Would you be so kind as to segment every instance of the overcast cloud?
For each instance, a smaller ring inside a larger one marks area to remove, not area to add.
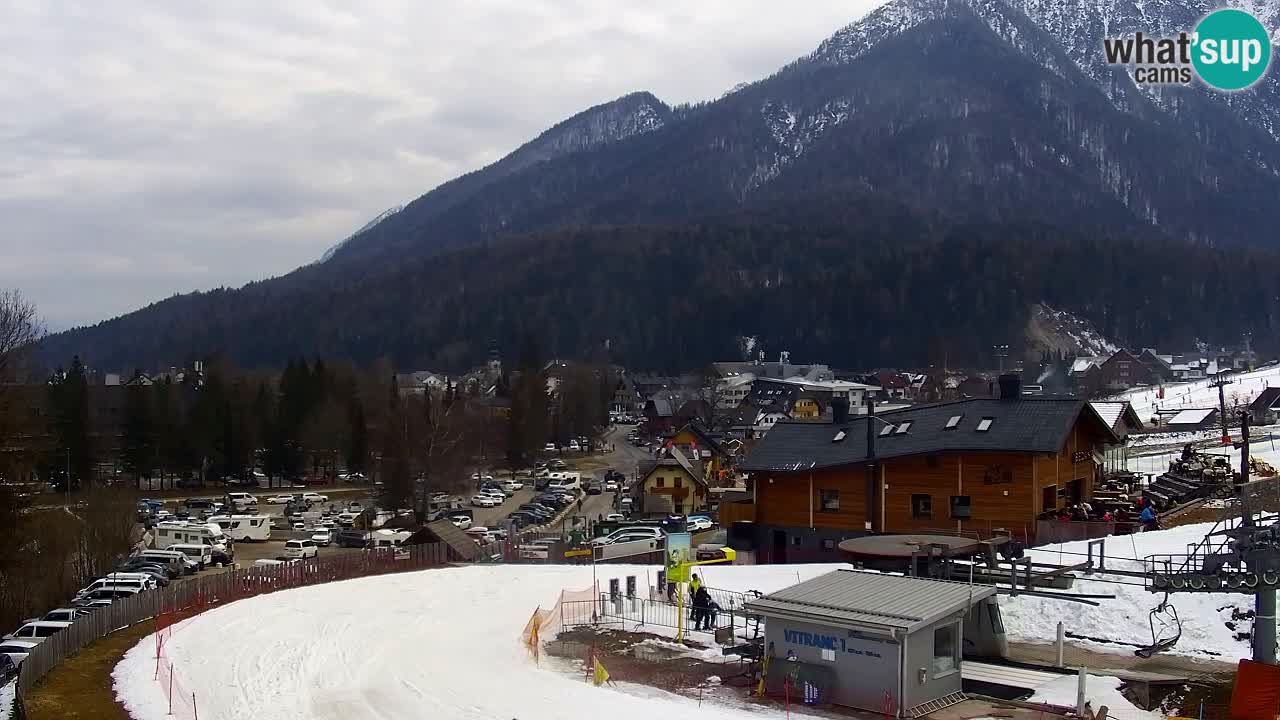
[[[556,122],[580,110],[636,90],[649,90],[668,103],[714,99],[739,82],[758,79],[817,46],[821,40],[881,2],[875,0],[780,2],[657,0],[609,3],[566,0],[421,1],[385,0],[347,5],[326,2],[74,3],[0,0],[0,277],[0,288],[16,287],[37,303],[52,328],[95,322],[180,292],[242,283],[280,274],[306,263],[387,207],[407,202],[449,178],[492,162]]]

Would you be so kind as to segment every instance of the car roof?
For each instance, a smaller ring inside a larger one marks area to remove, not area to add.
[[[13,639],[0,641],[0,647],[9,647],[25,649],[30,649],[35,647],[41,643],[35,641],[18,638]]]

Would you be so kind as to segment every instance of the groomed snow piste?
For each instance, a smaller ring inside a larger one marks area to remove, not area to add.
[[[166,647],[182,683],[197,694],[200,720],[333,720],[356,717],[393,720],[430,716],[460,720],[553,720],[589,717],[636,720],[696,714],[702,720],[744,717],[745,707],[697,702],[642,686],[593,687],[567,671],[565,661],[545,660],[536,666],[518,638],[536,606],[551,607],[562,590],[580,590],[592,586],[590,566],[483,566],[374,577],[265,595],[217,608],[175,627]],[[1161,597],[1134,586],[1082,580],[1073,592],[1117,594],[1100,607],[1032,597],[1000,598],[1007,630],[1012,640],[1050,642],[1053,636],[1052,618],[1062,618],[1083,634],[1136,643],[1150,642],[1146,613]],[[1249,607],[1248,597],[1202,594],[1175,598],[1184,623],[1183,640],[1171,651],[1205,658],[1205,649],[1228,661],[1247,655],[1248,649],[1225,625],[1234,606]],[[166,720],[167,704],[155,679],[155,641],[150,637],[131,650],[115,669],[116,690],[136,720]],[[837,564],[701,568],[707,584],[718,589],[771,592],[844,566]],[[1209,526],[1201,525],[1107,540],[1109,557],[1139,557],[1151,553],[1184,551],[1186,543],[1199,538]],[[1064,553],[1086,551],[1083,542],[1033,552],[1037,559],[1068,562],[1082,558]],[[636,574],[643,586],[653,567],[611,566],[598,572],[603,587],[610,577]],[[1132,647],[1114,646],[1105,648],[1129,655]],[[772,717],[776,713],[755,709],[752,715]]]
[[[596,687],[551,666],[565,663],[535,664],[518,638],[537,605],[552,606],[562,590],[580,590],[592,586],[590,566],[478,566],[374,577],[281,592],[239,601],[203,614],[176,627],[165,648],[182,683],[198,697],[199,720],[345,720],[351,718],[402,720],[432,717],[454,720],[548,720],[592,718],[635,720],[696,715],[701,720],[743,718],[742,708],[697,702],[642,686]],[[135,720],[167,720],[167,702],[155,679],[155,640],[147,637],[129,652],[114,671],[117,692]],[[701,568],[709,586],[727,589],[773,591],[846,565]],[[636,574],[641,584],[654,567],[611,566],[599,576],[606,587],[608,578]]]

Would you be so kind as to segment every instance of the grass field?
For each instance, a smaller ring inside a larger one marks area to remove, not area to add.
[[[125,652],[154,630],[152,623],[144,622],[97,640],[50,672],[25,697],[26,720],[130,720],[128,715],[115,699],[111,672]]]

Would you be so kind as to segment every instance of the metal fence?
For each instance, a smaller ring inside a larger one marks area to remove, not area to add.
[[[453,560],[444,544],[422,544],[401,549],[398,554],[390,549],[368,550],[358,553],[271,566],[242,568],[214,575],[200,576],[118,600],[94,612],[37,645],[20,665],[16,686],[18,700],[55,667],[93,641],[118,630],[149,620],[156,620],[157,630],[210,608],[237,600],[282,590],[368,576],[437,567]]]
[[[683,605],[668,601],[665,594],[653,597],[600,594],[597,598],[561,602],[561,626],[565,629],[584,626],[614,626],[629,630],[642,632],[649,628],[683,629],[687,632],[699,632],[708,634],[727,633],[736,641],[753,639],[761,633],[759,619],[746,613],[742,606],[750,595],[729,591],[708,589],[716,605],[709,618],[705,617],[701,628],[695,626],[694,608],[687,602]]]

